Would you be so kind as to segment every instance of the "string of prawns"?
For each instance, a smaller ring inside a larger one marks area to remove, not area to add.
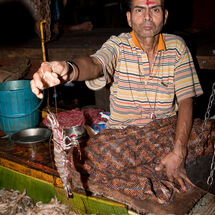
[[[67,136],[66,136],[62,127],[59,123],[56,117],[53,113],[49,113],[47,116],[47,118],[50,123],[53,135],[54,151],[54,158],[56,167],[63,184],[65,190],[69,198],[73,198],[72,188],[69,179],[69,174],[68,163],[67,152],[72,146],[76,146],[74,142],[72,142],[70,138]]]

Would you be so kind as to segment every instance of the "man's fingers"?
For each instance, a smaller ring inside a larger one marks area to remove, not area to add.
[[[60,84],[59,75],[60,77],[64,67],[58,62],[54,61],[52,62],[43,62],[39,70],[36,74],[39,75],[40,79],[44,84],[45,82],[45,86],[50,87]],[[35,80],[38,80],[37,77],[34,77]]]
[[[37,86],[36,88],[35,82],[33,79],[30,83],[32,91],[38,98],[42,99],[43,97],[42,89],[41,91]]]
[[[54,61],[50,62],[50,65],[53,73],[57,74],[56,78],[57,77],[60,77],[58,76],[62,77],[66,75],[68,71],[69,67],[67,63],[65,62],[60,62],[60,63],[57,61]]]
[[[40,92],[37,94],[35,95],[40,99],[44,98],[43,97],[43,93],[41,92]]]
[[[40,72],[37,73],[36,72],[33,76],[33,79],[31,83],[33,83],[33,86],[31,87],[35,87],[41,90],[45,89],[44,88],[44,85],[42,81],[42,77],[40,76],[42,76]]]
[[[51,63],[50,61],[50,66],[52,71],[57,74],[62,75],[62,73],[64,70],[64,66],[58,62],[56,61],[52,61]]]
[[[45,89],[46,87],[50,87],[60,84],[60,81],[58,77],[58,74],[57,74],[53,72],[49,68],[45,70],[44,68],[40,68],[38,72],[37,72],[33,75],[33,79],[36,87],[40,89],[41,90]]]
[[[182,191],[186,191],[187,190],[184,182],[182,178],[181,177],[177,177],[176,179],[181,187]]]
[[[195,186],[184,173],[182,176],[182,177],[188,184],[194,187]]]
[[[60,84],[62,80],[66,80],[66,76],[68,71],[68,65],[66,62],[62,61],[63,62],[54,61],[52,62],[43,62],[41,65],[41,66],[37,72],[33,74],[33,79],[31,82],[31,88],[33,93],[39,98],[43,98],[43,96],[42,91],[46,88],[55,86]]]
[[[57,85],[60,84],[60,81],[57,74],[53,72],[45,72],[42,77],[43,80],[42,80],[44,84],[43,85],[47,87],[52,87]]]
[[[156,172],[157,171],[159,171],[163,170],[164,166],[161,162],[160,164],[155,167]]]
[[[185,191],[187,190],[185,183],[186,181],[189,185],[194,186],[195,186],[188,178],[186,174],[185,173],[181,173],[180,176],[174,178],[176,178],[176,179],[180,185],[182,190]]]

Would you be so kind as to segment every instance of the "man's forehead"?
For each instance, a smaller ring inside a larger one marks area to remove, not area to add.
[[[133,0],[132,3],[133,6],[138,6],[136,5],[142,6],[140,5],[145,6],[143,5],[150,6],[157,5],[161,5],[161,0]]]

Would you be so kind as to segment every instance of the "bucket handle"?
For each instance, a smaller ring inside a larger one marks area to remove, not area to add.
[[[18,117],[16,118],[27,116],[31,114],[36,110],[39,108],[43,101],[43,99],[41,99],[41,100],[37,106],[38,107],[34,108],[34,110],[27,114],[19,114],[11,116],[3,115],[0,114],[0,117],[4,117],[11,118]]]

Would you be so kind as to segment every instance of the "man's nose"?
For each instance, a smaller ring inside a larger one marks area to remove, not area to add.
[[[145,20],[151,20],[152,19],[151,12],[151,11],[148,7],[145,11],[145,12],[144,16]]]

